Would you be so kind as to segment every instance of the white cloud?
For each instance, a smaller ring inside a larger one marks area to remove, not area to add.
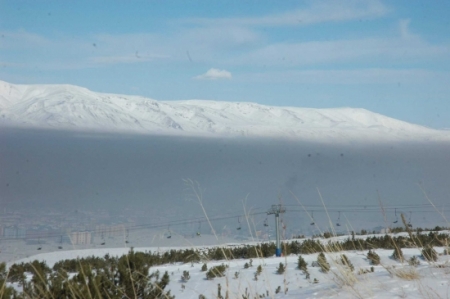
[[[399,21],[400,36],[404,39],[410,39],[416,36],[412,34],[411,33],[409,29],[410,19],[403,19]]]
[[[308,8],[275,15],[251,18],[223,19],[207,19],[198,26],[175,26],[176,30],[164,32],[125,34],[101,34],[76,37],[49,37],[23,31],[1,32],[3,37],[0,48],[13,59],[7,59],[8,55],[3,55],[5,60],[17,67],[47,69],[70,69],[97,68],[117,64],[136,64],[162,61],[164,63],[174,65],[191,61],[205,65],[216,65],[219,61],[223,66],[289,67],[322,65],[333,63],[351,63],[352,67],[361,63],[366,65],[382,67],[428,62],[447,61],[450,53],[448,44],[429,42],[410,31],[408,19],[399,20],[397,30],[373,37],[363,36],[351,39],[337,39],[314,41],[304,41],[300,38],[291,38],[287,43],[274,38],[270,34],[251,25],[271,25],[294,24],[299,16],[306,23],[346,20],[362,17],[374,17],[384,14],[388,9],[377,0],[369,1],[346,0],[343,5],[341,1],[312,1]],[[232,75],[217,75],[213,69],[212,74],[206,73],[195,79],[207,79],[228,78]]]
[[[281,71],[276,71],[260,73],[249,73],[242,77],[242,81],[265,83],[288,83],[325,85],[329,84],[348,85],[373,84],[399,84],[410,85],[431,84],[444,86],[450,79],[450,72],[440,71],[432,71],[424,69],[390,69],[375,68],[371,69],[328,70]],[[239,81],[241,78],[237,78]]]
[[[167,49],[172,46],[160,36],[151,34],[101,35],[94,35],[79,37],[72,37],[58,36],[52,38],[24,31],[2,31],[2,43],[0,43],[0,48],[12,53],[19,49],[23,57],[20,62],[9,61],[24,68],[55,69],[79,69],[104,66],[116,64],[123,64],[140,63],[165,59],[166,60],[171,57],[167,53]]]
[[[209,24],[220,25],[247,26],[275,26],[298,25],[313,24],[317,23],[347,21],[362,19],[370,19],[380,17],[387,14],[390,9],[378,0],[358,1],[360,0],[343,0],[341,1],[313,1],[310,6],[302,9],[298,9],[283,13],[268,15],[260,17],[228,18],[213,19],[205,18],[197,18],[184,20],[185,22],[205,25]]]
[[[194,77],[193,78],[193,79],[202,80],[207,80],[226,79],[231,79],[232,77],[231,73],[229,71],[216,69],[215,68],[211,68],[205,73],[201,75]]]
[[[240,48],[259,43],[263,40],[262,34],[259,33],[254,30],[243,27],[233,26],[218,26],[213,25],[188,29],[182,31],[180,35],[176,38],[184,44],[188,44],[192,46],[199,46],[212,48],[217,50],[235,48]]]
[[[164,60],[165,63],[174,63],[187,60],[186,53],[187,51],[193,61],[211,64],[216,61],[227,59],[232,56],[230,52],[253,49],[263,41],[262,35],[250,29],[232,26],[225,28],[213,26],[206,27],[184,28],[168,34],[141,33],[137,34],[101,34],[76,37],[68,37],[64,36],[50,37],[24,31],[17,31],[13,32],[1,31],[1,39],[0,48],[5,55],[8,51],[13,56],[23,56],[15,61],[10,59],[9,63],[19,64],[26,68],[52,69],[79,69],[95,67],[100,67],[117,64],[134,64]]]
[[[328,63],[356,63],[368,61],[384,63],[393,62],[398,63],[434,59],[438,59],[438,57],[447,56],[450,52],[449,48],[445,45],[434,45],[410,34],[407,39],[403,37],[391,38],[366,38],[350,40],[318,41],[291,43],[274,43],[250,52],[245,53],[229,62],[237,64],[244,65],[286,66],[289,67],[303,65],[312,65]]]
[[[158,59],[167,58],[170,56],[160,55],[141,55],[137,50],[133,55],[115,56],[102,56],[92,57],[90,58],[90,62],[97,64],[116,64],[137,63],[151,61]]]

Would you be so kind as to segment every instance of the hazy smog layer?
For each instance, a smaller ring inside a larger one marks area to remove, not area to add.
[[[2,212],[18,210],[39,213],[49,210],[62,211],[102,211],[125,222],[130,215],[139,216],[138,223],[164,222],[203,216],[202,209],[182,179],[190,179],[198,182],[203,190],[203,202],[209,216],[244,214],[243,201],[247,196],[246,209],[261,212],[259,224],[267,217],[263,213],[273,204],[281,202],[289,209],[285,220],[295,231],[307,230],[310,221],[291,192],[311,211],[316,211],[314,217],[325,220],[318,190],[321,194],[334,222],[339,210],[345,219],[357,227],[364,227],[365,222],[373,226],[384,224],[379,202],[387,206],[386,216],[391,223],[394,218],[394,206],[416,221],[426,225],[434,225],[439,217],[436,212],[422,214],[418,207],[406,207],[411,204],[420,205],[429,203],[418,185],[423,187],[429,197],[438,208],[449,202],[450,154],[449,145],[436,143],[410,144],[330,145],[268,139],[211,139],[129,135],[125,136],[41,131],[1,130],[0,135],[0,188]],[[229,219],[220,224],[234,226],[239,219]],[[362,213],[364,209],[373,207],[374,212]]]

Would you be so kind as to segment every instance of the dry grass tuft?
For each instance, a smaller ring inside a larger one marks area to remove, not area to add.
[[[355,285],[358,281],[358,280],[355,274],[347,268],[342,266],[337,266],[335,271],[331,271],[334,275],[334,279],[333,279],[337,286],[341,287],[346,286],[351,286]]]
[[[418,272],[414,267],[407,266],[405,267],[400,268],[392,267],[386,267],[385,269],[393,276],[395,276],[401,278],[401,279],[410,281],[415,280],[419,280],[420,276]]]

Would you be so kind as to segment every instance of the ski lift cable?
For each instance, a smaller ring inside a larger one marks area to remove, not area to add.
[[[199,222],[199,223],[207,221],[205,217],[197,217],[197,218],[174,220],[164,223],[156,224],[152,223],[129,226],[128,231],[135,231],[145,229],[160,228],[167,225],[178,226]],[[359,212],[372,213],[380,210],[379,206],[371,205],[344,205],[344,209],[339,210],[338,212],[342,210],[349,212]],[[429,204],[419,204],[417,205],[399,205],[384,207],[385,210],[393,209],[395,215],[398,208],[410,208],[410,219],[413,210],[419,209],[425,212],[429,211],[425,208],[430,208],[429,212],[433,212],[434,208]],[[241,213],[239,216],[233,215],[220,216],[214,217],[210,217],[209,221],[212,222],[221,221],[243,216]],[[44,236],[40,235],[41,238],[53,238],[61,235],[62,232],[57,232],[53,233],[49,233]],[[285,211],[292,213],[305,212],[305,210],[289,208]],[[265,214],[267,212],[253,212],[246,215],[247,216],[253,216]],[[318,206],[313,206],[317,208],[311,210],[312,214],[315,212],[322,213],[324,209],[319,209]],[[289,207],[298,207],[298,205],[283,205]],[[12,237],[8,238],[0,238],[2,240],[15,239]],[[95,229],[91,230],[85,230],[88,232],[95,232]],[[442,209],[449,204],[442,204]],[[304,206],[308,208],[312,206]],[[29,238],[33,238],[32,234]]]
[[[327,205],[327,209],[351,208],[359,208],[363,207],[368,208],[379,208],[381,207],[377,204],[372,205],[370,204],[362,204],[364,205],[358,204],[342,204],[337,205]],[[422,203],[420,204],[402,204],[388,205],[384,206],[385,209],[404,208],[413,207],[417,208],[425,206],[429,206],[432,207],[432,205],[428,203]],[[312,209],[313,208],[323,208],[323,205],[309,205],[305,204],[304,207]],[[286,204],[285,207],[297,207],[300,205],[296,204]],[[449,206],[450,206],[450,204],[443,204]]]

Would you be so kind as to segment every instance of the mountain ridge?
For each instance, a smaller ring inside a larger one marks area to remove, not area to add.
[[[276,137],[322,141],[342,141],[371,140],[379,141],[406,140],[450,140],[450,132],[428,128],[398,120],[360,108],[346,107],[321,109],[309,108],[268,106],[249,102],[228,102],[205,100],[159,101],[139,96],[94,92],[82,87],[71,85],[15,85],[0,80],[0,126],[106,132],[129,132],[141,134],[151,134],[216,137],[233,136]]]

